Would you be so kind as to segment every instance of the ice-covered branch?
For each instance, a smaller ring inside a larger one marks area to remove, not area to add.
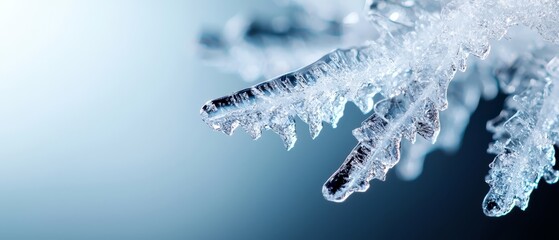
[[[367,190],[371,179],[385,179],[387,171],[399,162],[402,137],[415,143],[416,133],[434,143],[440,130],[439,115],[458,128],[464,129],[466,120],[479,99],[480,91],[476,91],[475,100],[469,101],[459,93],[469,90],[470,82],[447,98],[447,89],[457,70],[466,71],[469,54],[484,60],[491,50],[490,41],[501,39],[511,26],[522,25],[537,30],[544,39],[555,43],[559,43],[559,1],[488,0],[451,1],[441,7],[428,6],[422,1],[367,1],[368,17],[380,32],[380,37],[359,47],[334,50],[310,65],[254,86],[208,102],[201,109],[202,118],[212,128],[231,135],[237,127],[242,127],[255,139],[260,137],[262,130],[270,129],[280,135],[289,150],[296,142],[295,123],[297,117],[308,124],[313,138],[318,135],[324,122],[335,125],[343,114],[346,102],[352,101],[364,112],[375,111],[353,133],[359,142],[341,166],[324,185],[323,192],[326,199],[341,202],[354,192]],[[514,77],[508,76],[507,70],[496,74],[506,93],[518,93],[517,98],[530,95],[529,100],[540,99],[541,107],[537,104],[526,110],[529,114],[520,116],[518,112],[508,122],[534,116],[538,119],[534,124],[520,125],[522,136],[506,136],[508,124],[494,126],[494,132],[499,138],[491,149],[501,157],[516,159],[505,145],[517,143],[516,138],[528,142],[519,147],[528,147],[534,145],[534,149],[514,150],[524,154],[536,154],[519,158],[529,159],[548,156],[551,150],[533,144],[548,136],[556,136],[558,125],[547,120],[553,116],[550,102],[558,100],[550,83],[547,77],[530,79],[518,78],[519,73],[512,64],[508,69],[514,72]],[[511,160],[520,167],[501,167],[502,160],[496,160],[488,181],[492,187],[484,206],[488,215],[499,215],[508,212],[512,204],[528,202],[518,190],[531,191],[529,182],[513,171],[527,172],[519,169],[544,169],[543,177],[552,172],[548,165]],[[463,114],[462,118],[445,117],[441,112],[453,101],[457,102],[457,109],[447,114]],[[511,178],[499,179],[505,174],[511,174],[522,187],[508,185]],[[555,74],[556,62],[549,62],[546,74]],[[486,88],[490,80],[486,70],[481,82]],[[520,90],[528,82],[537,82],[528,86],[525,94]],[[510,100],[508,108],[520,110],[519,104],[513,105]],[[453,138],[455,144],[441,145],[450,148],[456,144],[458,138]],[[383,99],[373,105],[373,97]],[[484,88],[484,96],[492,91]],[[482,70],[482,64],[475,67]],[[523,83],[517,84],[518,79]]]
[[[439,131],[439,111],[433,101],[429,97],[438,86],[434,84],[416,82],[411,84],[410,89],[416,89],[390,99],[383,100],[376,104],[374,114],[363,122],[361,127],[352,132],[359,142],[342,165],[323,186],[323,193],[326,199],[337,202],[344,201],[353,191],[366,191],[369,186],[369,181],[374,178],[384,180],[388,170],[398,163],[400,156],[400,144],[403,136],[413,142],[416,133],[427,139],[435,141]],[[453,72],[439,72],[442,78],[452,78]]]
[[[425,61],[431,60],[430,71],[425,72],[425,69],[409,69],[414,73],[421,74],[410,74],[408,79],[420,82],[425,81],[424,85],[413,82],[407,86],[406,90],[402,95],[378,103],[375,107],[375,113],[353,133],[360,143],[353,149],[342,165],[328,180],[323,187],[323,193],[326,199],[339,202],[344,200],[352,193],[356,191],[366,191],[369,186],[368,181],[374,178],[384,180],[388,170],[398,163],[400,156],[400,148],[401,138],[405,137],[414,143],[416,132],[428,139],[435,141],[439,128],[438,113],[446,108],[446,89],[458,66],[461,70],[465,70],[466,57],[471,53],[482,58],[486,57],[489,50],[489,44],[484,41],[494,38],[500,39],[501,35],[494,34],[476,35],[484,40],[468,47],[458,44],[449,50],[437,44],[438,48],[428,51],[431,55]],[[507,23],[497,23],[493,27],[503,27],[502,32],[506,31]],[[483,26],[479,33],[488,33]],[[467,3],[457,8],[468,8]],[[473,39],[468,40],[467,44],[472,44]],[[489,21],[494,23],[499,18]],[[452,16],[447,21],[452,22]],[[478,18],[472,18],[475,23]],[[431,40],[436,42],[438,37]]]
[[[542,177],[549,183],[555,183],[559,176],[557,171],[552,169],[555,163],[555,153],[553,145],[559,143],[557,136],[559,129],[559,108],[557,104],[559,100],[559,89],[556,85],[559,80],[559,58],[555,57],[545,66],[541,59],[527,59],[531,64],[521,66],[509,75],[509,77],[521,81],[515,88],[521,88],[518,93],[512,96],[507,100],[506,107],[498,117],[488,122],[487,128],[494,133],[495,141],[487,151],[497,155],[490,165],[491,169],[486,179],[491,188],[483,202],[483,208],[486,215],[491,216],[501,216],[511,211],[515,205],[524,210],[528,205],[530,193],[537,187],[539,181]]]
[[[367,83],[369,68],[373,65],[374,55],[372,49],[363,47],[345,50],[337,50],[325,56],[313,64],[300,70],[274,79],[240,91],[231,95],[210,101],[203,106],[201,113],[204,120],[213,128],[230,135],[236,127],[241,126],[247,130],[253,138],[258,139],[263,129],[270,129],[279,134],[285,143],[286,148],[290,149],[296,141],[295,128],[295,117],[299,116],[302,120],[309,124],[312,137],[316,137],[322,128],[322,121],[335,125],[342,116],[345,105],[348,100],[356,103],[362,111],[367,112],[372,106],[372,98],[380,89],[373,83]],[[359,84],[354,83],[346,79],[351,79]]]
[[[469,121],[470,116],[476,109],[482,95],[482,90],[483,86],[479,77],[478,69],[473,69],[465,76],[455,78],[450,84],[447,96],[449,104],[449,108],[440,114],[441,129],[436,142],[429,141],[419,138],[413,143],[409,141],[403,141],[401,149],[401,159],[396,168],[398,175],[405,180],[412,180],[417,178],[422,171],[425,157],[430,152],[436,150],[442,150],[446,152],[454,152],[459,148],[463,134]],[[495,95],[489,95],[489,99]]]

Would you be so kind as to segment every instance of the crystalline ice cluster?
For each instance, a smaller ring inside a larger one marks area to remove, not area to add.
[[[487,216],[501,216],[511,211],[513,207],[517,206],[524,210],[527,206],[530,194],[536,188],[540,178],[544,178],[547,183],[556,183],[559,177],[558,172],[553,169],[555,162],[555,153],[553,145],[559,143],[559,107],[557,106],[559,94],[559,89],[551,82],[559,76],[559,58],[555,57],[550,60],[543,57],[551,51],[545,50],[538,56],[530,56],[526,59],[521,57],[515,63],[514,67],[508,69],[501,80],[510,89],[514,89],[514,94],[507,99],[506,107],[498,117],[488,122],[487,127],[494,135],[495,142],[490,145],[488,152],[498,155],[490,165],[491,169],[486,179],[491,188],[483,202],[484,211]]]
[[[222,52],[219,59],[245,64],[249,68],[259,69],[250,74],[240,73],[251,78],[266,76],[276,70],[267,67],[277,54],[271,54],[271,49],[294,54],[281,56],[280,60],[296,58],[288,64],[290,68],[300,63],[296,55],[307,51],[297,49],[293,43],[298,42],[306,46],[320,46],[312,51],[319,52],[335,44],[344,45],[343,39],[360,39],[367,35],[370,39],[362,45],[332,51],[305,67],[206,103],[201,110],[202,119],[212,128],[231,135],[238,126],[244,129],[255,139],[259,138],[262,130],[270,129],[280,135],[287,149],[293,148],[296,140],[295,125],[296,117],[308,124],[312,138],[317,137],[325,121],[335,127],[342,115],[346,102],[352,102],[370,116],[352,133],[359,141],[340,167],[323,185],[323,196],[330,201],[341,202],[354,192],[367,191],[371,179],[384,180],[388,171],[401,161],[397,168],[399,175],[406,179],[413,179],[420,174],[424,157],[429,151],[439,148],[450,152],[459,146],[462,134],[481,97],[490,98],[495,96],[498,88],[510,96],[502,113],[488,124],[488,130],[494,133],[494,140],[488,151],[497,155],[486,180],[491,189],[482,203],[487,216],[500,216],[506,214],[516,205],[525,210],[531,191],[536,188],[541,176],[549,183],[557,181],[553,146],[559,139],[559,108],[556,103],[559,99],[559,92],[552,81],[559,76],[559,62],[555,44],[559,43],[559,1],[482,0],[454,1],[375,0],[366,2],[363,17],[355,17],[356,12],[341,7],[330,22],[346,22],[360,26],[351,31],[343,32],[333,40],[323,41],[331,32],[295,21],[286,23],[277,29],[273,22],[269,27],[274,34],[264,31],[242,30],[233,41],[224,42],[221,37],[204,35],[201,39],[203,48]],[[310,19],[325,19],[326,14],[308,12],[298,17]],[[252,64],[255,58],[246,54],[238,55],[239,51],[258,55],[262,66]],[[515,31],[520,25],[525,28],[502,39],[509,30]],[[368,19],[370,25],[356,24],[363,18]],[[299,34],[296,28],[310,35]],[[277,30],[291,29],[279,34]]]

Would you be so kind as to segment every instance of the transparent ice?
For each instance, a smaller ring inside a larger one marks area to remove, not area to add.
[[[296,143],[295,123],[297,118],[308,124],[311,136],[317,137],[325,122],[335,127],[347,102],[352,102],[370,116],[353,133],[358,142],[340,167],[325,183],[322,192],[327,200],[341,202],[354,192],[367,191],[371,179],[384,180],[388,171],[401,161],[397,168],[399,175],[406,179],[414,179],[420,174],[425,154],[435,149],[450,151],[457,149],[466,126],[481,97],[493,98],[499,89],[510,96],[502,113],[488,124],[488,130],[494,133],[494,141],[488,151],[497,155],[486,179],[490,189],[483,202],[484,213],[489,216],[506,215],[515,205],[525,210],[530,194],[542,177],[549,183],[557,182],[553,145],[559,140],[559,92],[552,82],[559,76],[559,59],[556,54],[559,41],[559,1],[481,0],[457,1],[386,0],[382,1],[366,1],[365,10],[340,7],[333,13],[321,4],[295,2],[287,6],[287,19],[305,18],[352,24],[354,30],[332,33],[305,21],[289,21],[278,28],[272,20],[268,25],[273,33],[233,27],[220,36],[204,34],[200,40],[203,52],[220,52],[213,60],[229,62],[218,66],[236,70],[248,80],[277,74],[277,67],[270,67],[275,60],[288,62],[286,69],[302,64],[298,55],[319,53],[334,45],[344,46],[344,39],[362,40],[365,35],[370,39],[362,45],[331,51],[307,66],[226,96],[209,101],[201,109],[202,118],[210,127],[230,135],[238,127],[244,128],[254,139],[260,138],[262,130],[271,130],[279,134],[288,150]],[[315,13],[288,11],[294,8],[316,9]],[[223,37],[232,31],[237,33],[235,38]],[[368,19],[367,26],[361,23],[361,19]],[[299,29],[301,33],[284,29]],[[335,1],[339,6],[349,6]],[[335,16],[328,20],[323,16]],[[247,26],[258,25],[256,21]]]

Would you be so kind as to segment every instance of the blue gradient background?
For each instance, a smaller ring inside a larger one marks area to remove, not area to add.
[[[199,109],[205,101],[248,86],[235,75],[222,73],[201,63],[195,56],[195,41],[201,28],[207,26],[221,27],[226,20],[238,12],[271,11],[269,2],[253,0],[219,1],[215,0],[195,1],[0,1],[0,239],[241,239],[414,238],[501,238],[526,236],[536,230],[556,234],[559,221],[551,219],[559,213],[557,187],[544,184],[536,191],[526,212],[516,209],[509,215],[499,219],[485,217],[481,210],[481,201],[488,188],[483,180],[492,156],[484,153],[491,136],[484,129],[486,120],[496,115],[501,107],[502,98],[483,104],[470,125],[462,149],[455,155],[431,154],[426,163],[424,174],[415,182],[403,182],[391,173],[386,182],[374,181],[368,193],[356,193],[344,203],[336,204],[324,200],[320,192],[322,184],[339,165],[356,142],[350,133],[365,117],[351,104],[336,130],[326,127],[317,140],[311,142],[306,125],[298,124],[299,140],[293,150],[286,152],[279,138],[268,132],[256,143],[240,131],[231,137],[212,131],[200,120]]]

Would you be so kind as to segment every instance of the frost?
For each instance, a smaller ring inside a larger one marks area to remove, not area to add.
[[[555,153],[553,145],[559,143],[559,107],[557,103],[559,95],[559,88],[550,81],[559,78],[559,58],[555,57],[548,62],[540,58],[518,59],[523,65],[508,69],[513,70],[506,79],[516,79],[520,81],[508,81],[509,84],[520,84],[512,89],[519,89],[516,93],[509,97],[506,103],[506,109],[496,118],[488,122],[487,128],[494,133],[495,142],[490,145],[488,152],[496,154],[495,160],[490,164],[491,169],[485,181],[492,187],[483,202],[483,208],[486,215],[491,216],[501,216],[511,211],[514,206],[519,206],[523,211],[528,205],[530,193],[537,187],[539,180],[543,177],[547,183],[556,183],[559,177],[558,172],[552,169],[555,163]],[[548,49],[543,55],[549,54]]]
[[[442,128],[435,143],[418,138],[414,144],[406,140],[402,143],[400,163],[396,166],[397,172],[401,178],[408,180],[412,180],[417,178],[421,174],[425,157],[430,152],[439,149],[449,152],[453,152],[457,150],[461,142],[462,136],[469,121],[470,116],[475,110],[482,95],[482,91],[483,83],[480,81],[478,69],[469,72],[469,74],[463,77],[457,77],[450,83],[447,96],[450,108],[440,113],[440,120]],[[495,97],[492,93],[488,93],[487,98]]]
[[[326,121],[334,127],[342,116],[346,102],[354,102],[364,113],[373,112],[353,133],[358,142],[341,166],[325,183],[322,191],[325,198],[339,203],[355,192],[367,191],[371,179],[384,180],[388,171],[402,159],[398,172],[406,179],[413,179],[421,173],[423,158],[428,152],[438,148],[451,152],[459,146],[462,133],[481,96],[491,98],[497,93],[496,81],[504,93],[513,94],[502,114],[488,125],[496,140],[488,151],[497,154],[487,179],[491,189],[484,201],[484,212],[490,216],[498,216],[508,213],[515,205],[526,209],[529,195],[542,176],[549,182],[556,182],[557,176],[554,166],[553,144],[557,144],[559,134],[557,108],[553,103],[557,102],[559,95],[551,81],[558,76],[559,60],[552,55],[555,51],[554,43],[559,43],[559,5],[558,1],[453,1],[447,2],[385,0],[381,1],[366,1],[365,16],[372,23],[369,27],[359,26],[360,31],[372,30],[374,36],[365,45],[334,50],[307,66],[221,98],[211,100],[202,107],[201,116],[210,127],[230,135],[238,127],[244,128],[254,139],[260,138],[262,130],[270,129],[280,135],[287,149],[292,148],[296,141],[295,124],[297,118],[308,124],[311,136],[317,137]],[[321,46],[312,51],[319,52],[333,44],[344,44],[340,39],[323,42],[330,33],[315,29],[313,24],[303,27],[303,32],[313,34],[317,38],[306,38],[289,31],[271,37],[262,32],[241,30],[242,39],[224,44],[221,38],[201,38],[206,50],[211,46],[223,53],[220,59],[247,65],[236,69],[255,68],[248,76],[245,70],[238,71],[247,78],[257,78],[277,69],[268,67],[278,53],[269,54],[271,49],[297,49],[293,43],[300,42],[307,46]],[[536,30],[547,43],[525,33],[507,35],[511,42],[493,42],[502,39],[509,29],[521,24]],[[336,21],[355,24],[360,19],[355,13],[342,8]],[[304,50],[295,50],[293,55],[278,58],[294,64],[299,64],[297,53],[306,54]],[[305,24],[293,21],[276,28],[271,24],[269,28],[276,32]],[[352,39],[360,39],[359,31],[349,31],[339,35]],[[298,17],[320,18],[309,13],[304,13]],[[478,60],[468,59],[469,54],[476,56]],[[424,139],[415,139],[418,134]],[[495,54],[489,54],[493,47]]]

